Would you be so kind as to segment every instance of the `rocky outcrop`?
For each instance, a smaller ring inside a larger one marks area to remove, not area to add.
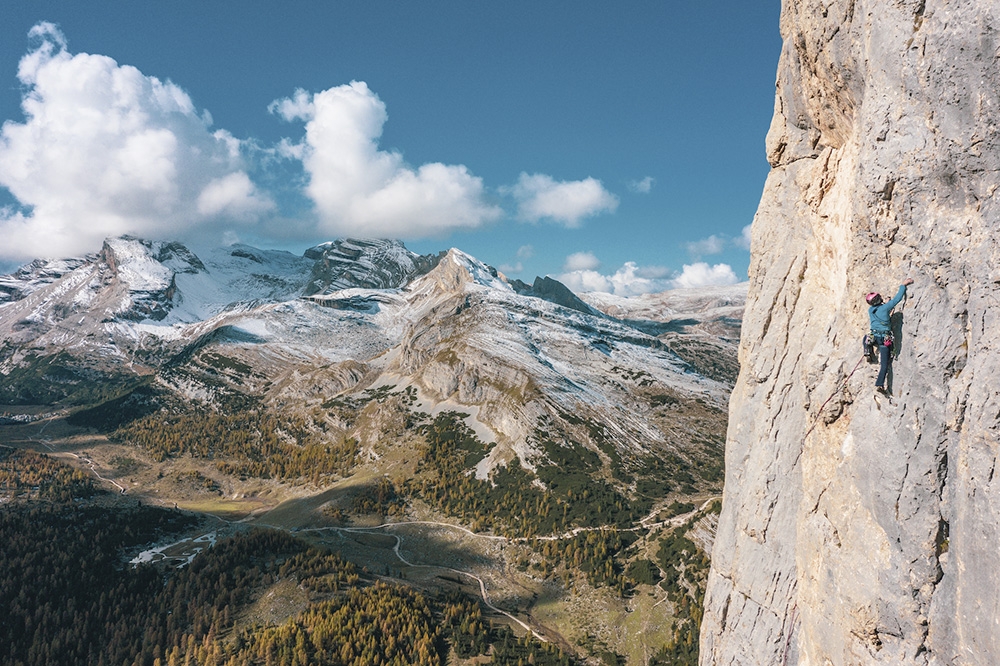
[[[701,640],[702,665],[995,664],[1000,657],[1000,547],[1000,481],[994,482],[1000,438],[1000,397],[995,380],[1000,361],[1000,245],[1000,211],[995,193],[1000,187],[1000,4],[931,0],[785,0],[780,18],[784,45],[779,64],[774,119],[766,141],[771,171],[753,227],[751,278],[740,349],[741,372],[731,401],[724,503],[713,554]],[[864,292],[892,292],[908,274],[917,281],[896,320],[899,342],[892,381],[893,404],[873,401],[874,370],[860,362],[860,339],[867,326]]]
[[[20,268],[12,274],[0,276],[0,304],[20,300],[32,292],[51,284],[95,257],[92,255],[86,258],[74,258],[59,260],[38,259]]]
[[[415,277],[426,273],[436,266],[442,255],[418,255],[406,249],[402,242],[394,240],[341,239],[309,248],[304,254],[304,258],[316,260],[310,278],[303,294],[310,296],[349,288],[392,289],[403,287]]]
[[[120,297],[119,302],[108,314],[108,321],[114,318],[139,322],[147,319],[159,321],[165,318],[173,307],[177,289],[175,278],[177,273],[197,273],[206,269],[198,257],[184,246],[176,242],[166,243],[123,236],[118,238],[109,238],[104,243],[99,259],[108,269],[103,281],[110,285],[116,283],[128,292]]]
[[[531,286],[519,280],[509,282],[517,293],[547,300],[556,304],[588,314],[598,314],[598,310],[588,305],[562,283],[547,276],[543,277],[537,276]]]

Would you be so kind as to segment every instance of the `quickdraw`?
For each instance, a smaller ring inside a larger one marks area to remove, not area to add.
[[[891,351],[894,345],[894,338],[891,332],[889,333],[871,331],[863,337],[863,349],[864,355],[868,362],[872,364],[879,362],[878,353],[878,348],[882,346],[888,347]]]

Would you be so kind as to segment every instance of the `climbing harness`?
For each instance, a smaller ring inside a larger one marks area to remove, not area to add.
[[[891,351],[894,346],[894,338],[892,333],[884,333],[871,331],[863,337],[863,348],[864,356],[870,364],[874,364],[879,363],[878,352],[878,348],[882,346],[888,347]]]

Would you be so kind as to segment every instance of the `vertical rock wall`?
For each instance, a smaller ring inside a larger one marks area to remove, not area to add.
[[[724,504],[713,555],[701,641],[703,665],[998,664],[1000,654],[1000,474],[995,475],[1000,435],[1000,34],[1000,2],[985,0],[783,0],[781,23],[784,45],[779,65],[774,119],[766,141],[772,167],[753,227],[751,281],[740,350],[741,374],[731,401]],[[872,397],[876,368],[862,363],[860,340],[868,325],[863,295],[872,289],[891,296],[906,275],[916,279],[904,308],[897,308],[898,352],[891,384],[895,403],[879,406]]]

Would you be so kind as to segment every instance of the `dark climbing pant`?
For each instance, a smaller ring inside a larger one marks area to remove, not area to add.
[[[885,382],[891,363],[891,354],[892,348],[883,344],[878,346],[880,363],[880,368],[876,383],[876,388],[880,388],[884,387]]]

